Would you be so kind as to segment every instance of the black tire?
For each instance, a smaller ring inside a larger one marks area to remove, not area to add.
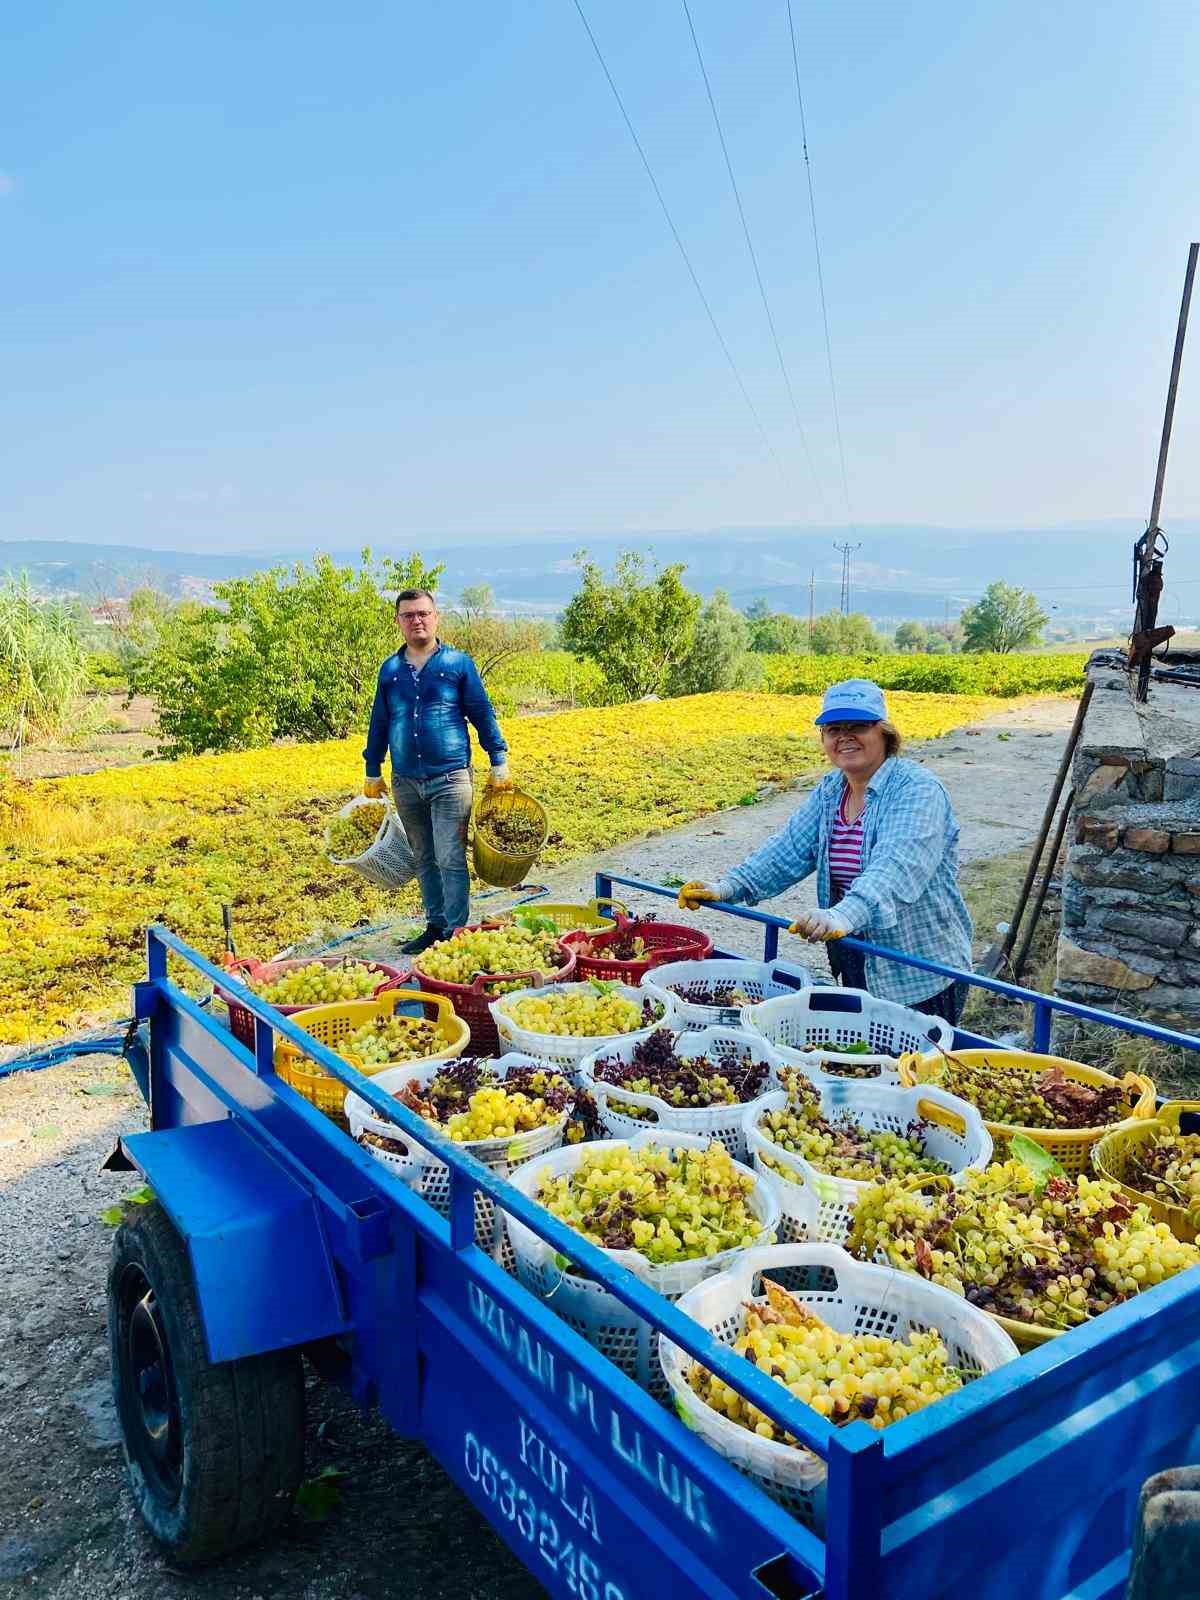
[[[304,1387],[300,1356],[289,1350],[215,1365],[208,1359],[191,1268],[185,1246],[160,1205],[153,1203],[137,1208],[116,1232],[108,1281],[108,1319],[114,1395],[134,1502],[150,1531],[181,1564],[212,1560],[267,1535],[286,1517],[304,1472]]]

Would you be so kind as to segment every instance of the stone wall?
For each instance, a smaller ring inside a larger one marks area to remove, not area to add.
[[[1088,672],[1096,687],[1074,761],[1075,814],[1069,838],[1055,989],[1061,996],[1154,1020],[1192,1032],[1200,1032],[1200,690],[1156,684],[1145,707],[1133,703],[1127,675],[1093,665]]]

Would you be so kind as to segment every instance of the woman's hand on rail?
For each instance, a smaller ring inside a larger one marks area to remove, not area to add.
[[[812,942],[825,942],[844,937],[849,931],[848,923],[834,910],[815,910],[799,918],[789,926],[788,932]]]
[[[702,903],[720,900],[718,885],[698,880],[692,880],[685,883],[679,891],[677,903],[681,909],[692,911],[698,910]]]

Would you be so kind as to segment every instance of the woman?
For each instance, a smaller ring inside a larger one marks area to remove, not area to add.
[[[942,782],[917,764],[899,757],[900,735],[888,718],[882,690],[867,680],[847,680],[828,689],[817,722],[826,756],[833,767],[780,832],[717,883],[691,881],[680,890],[679,906],[693,910],[706,901],[754,903],[777,895],[816,872],[819,910],[799,918],[788,931],[827,944],[831,973],[842,983],[957,1024],[968,987],[911,967],[838,948],[834,942],[847,934],[960,969],[970,969],[972,923],[956,883],[958,826]]]

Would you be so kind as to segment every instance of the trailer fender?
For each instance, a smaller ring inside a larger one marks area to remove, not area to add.
[[[192,1268],[209,1357],[215,1364],[296,1346],[349,1330],[315,1199],[231,1118],[126,1136],[121,1142],[129,1161],[142,1173],[186,1245]]]

